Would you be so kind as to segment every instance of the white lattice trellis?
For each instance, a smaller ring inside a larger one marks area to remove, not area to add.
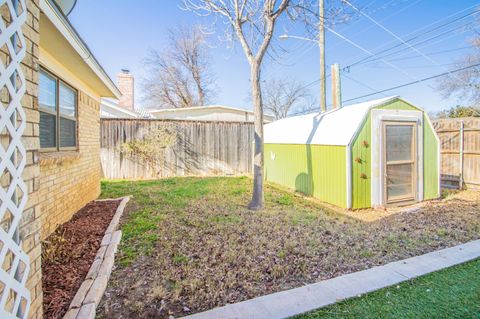
[[[30,295],[25,286],[29,271],[29,257],[22,251],[18,228],[27,199],[27,187],[21,176],[26,164],[26,152],[21,140],[26,124],[26,115],[20,102],[26,90],[26,82],[20,65],[26,53],[26,45],[22,30],[27,15],[25,0],[0,0],[0,10],[2,19],[0,19],[0,49],[2,56],[0,67],[0,91],[1,95],[0,118],[0,170],[1,174],[0,201],[0,261],[1,265],[0,274],[0,318],[26,318],[30,307]]]

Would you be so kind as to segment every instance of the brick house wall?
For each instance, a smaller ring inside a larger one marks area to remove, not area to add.
[[[31,295],[31,303],[29,318],[36,319],[43,318],[43,304],[41,261],[41,241],[54,231],[59,225],[69,220],[73,215],[77,211],[90,201],[98,197],[100,190],[101,167],[99,155],[100,145],[99,137],[100,127],[100,121],[99,117],[100,105],[98,98],[95,99],[78,89],[78,151],[47,154],[40,152],[38,98],[39,65],[40,53],[40,20],[41,16],[39,0],[26,0],[27,22],[22,28],[26,43],[26,55],[22,63],[22,70],[25,76],[26,84],[26,92],[22,100],[22,105],[25,111],[27,124],[22,139],[27,155],[23,178],[28,188],[28,200],[20,224],[20,235],[23,250],[30,256],[30,270],[27,286]],[[0,48],[0,59],[5,62],[9,55]],[[8,94],[2,91],[0,95],[2,102],[8,102]],[[1,11],[2,19],[9,15]],[[5,137],[0,136],[0,140]]]
[[[97,198],[100,193],[101,168],[99,155],[100,149],[100,103],[82,91],[78,91],[78,151],[66,152],[40,153],[40,180],[39,201],[42,210],[41,219],[42,223],[41,232],[41,240],[45,239],[60,225],[68,221],[75,213],[89,202]]]
[[[26,152],[26,166],[22,176],[28,188],[28,200],[19,225],[20,238],[23,250],[27,253],[30,259],[30,271],[26,286],[30,290],[31,300],[29,318],[38,319],[43,318],[43,304],[41,259],[42,251],[41,242],[59,226],[69,220],[81,208],[91,201],[97,198],[100,193],[101,166],[100,161],[100,99],[74,86],[78,91],[78,131],[78,151],[46,153],[40,151],[39,125],[40,117],[38,107],[38,86],[41,55],[40,42],[40,20],[42,16],[40,8],[40,0],[26,0],[27,19],[22,29],[25,38],[26,54],[21,66],[25,77],[26,92],[21,101],[26,117],[26,126],[22,139]],[[0,50],[0,59],[5,65],[9,58],[8,50],[3,46]],[[9,94],[3,88],[0,92],[0,100],[5,104],[9,103]],[[8,24],[9,14],[4,7],[0,7],[1,16]],[[8,142],[8,136],[0,131],[0,143]],[[2,186],[9,182],[8,177],[2,173],[0,180]]]

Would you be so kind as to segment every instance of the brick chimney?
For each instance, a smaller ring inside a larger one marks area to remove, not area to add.
[[[130,110],[134,110],[134,77],[130,73],[129,69],[122,69],[117,78],[119,91],[123,94],[119,101],[119,106]]]

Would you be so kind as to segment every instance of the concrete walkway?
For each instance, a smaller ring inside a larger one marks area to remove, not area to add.
[[[399,261],[327,280],[297,288],[259,297],[245,301],[217,308],[185,317],[189,319],[205,319],[209,318],[222,319],[273,319],[286,318],[304,313],[350,298],[418,277],[436,271],[472,260],[480,257],[480,239],[468,243]]]

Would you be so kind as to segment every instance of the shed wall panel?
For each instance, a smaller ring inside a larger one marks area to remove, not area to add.
[[[314,197],[326,202],[342,207],[346,207],[346,148],[341,146],[308,145],[286,144],[265,144],[265,177],[267,181],[276,183],[294,190]]]
[[[376,107],[376,109],[399,110],[412,110],[414,111],[419,109],[402,100],[396,100],[392,102],[382,106]]]
[[[371,206],[371,116],[369,114],[361,130],[352,145],[352,209],[366,208]]]

